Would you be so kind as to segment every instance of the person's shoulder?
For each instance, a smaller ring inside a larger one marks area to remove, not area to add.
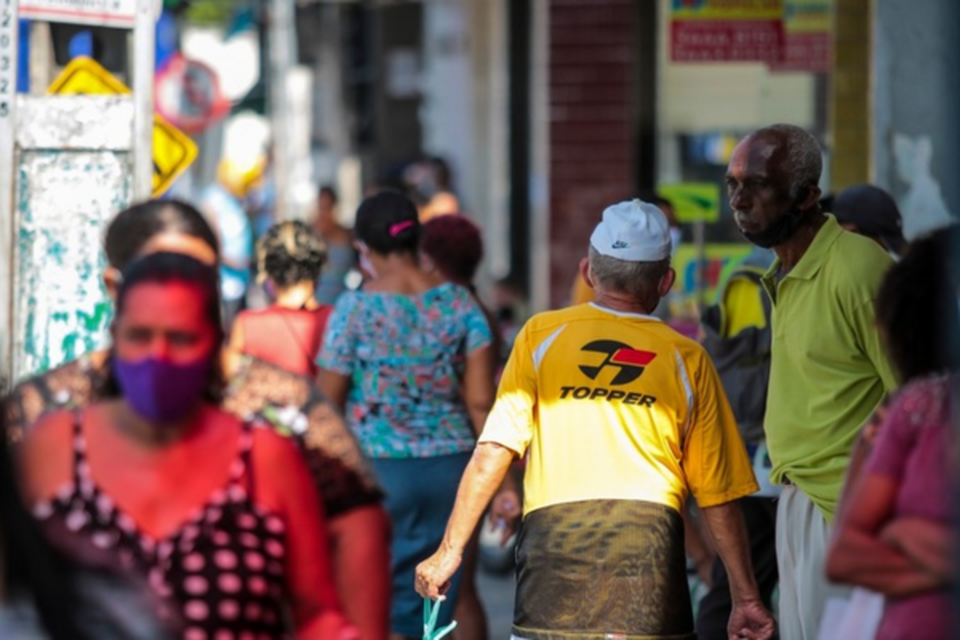
[[[27,433],[17,447],[17,456],[24,473],[26,491],[29,501],[45,499],[52,494],[65,482],[69,480],[74,444],[73,432],[79,416],[74,411],[56,410],[42,415]]]
[[[666,324],[663,324],[659,330],[661,339],[660,342],[668,349],[679,355],[682,360],[687,363],[692,362],[700,363],[705,360],[711,361],[706,349],[702,343],[683,334]]]
[[[52,445],[58,446],[63,444],[72,442],[72,433],[77,421],[80,417],[76,411],[62,409],[48,412],[39,418],[24,440],[24,447],[44,447]]]
[[[546,332],[551,333],[573,321],[578,319],[584,315],[587,305],[584,305],[544,311],[533,314],[524,324],[519,333],[533,336]]]
[[[479,301],[475,296],[467,287],[457,284],[447,282],[440,285],[431,290],[441,297],[449,301],[452,306],[468,311],[474,311],[481,310],[482,306]]]
[[[361,289],[351,290],[349,289],[342,292],[337,298],[335,302],[332,306],[333,310],[338,313],[345,313],[349,312],[353,309],[362,304],[365,299],[374,297]]]
[[[952,389],[957,385],[958,379],[956,375],[944,374],[936,374],[918,378],[905,383],[897,393],[894,399],[894,404],[910,412],[928,412],[939,413],[950,398]]]
[[[40,374],[22,379],[11,391],[8,399],[7,416],[8,421],[7,428],[12,439],[16,440],[44,414],[50,411],[66,408],[75,408],[88,404],[96,394],[96,386],[103,372],[93,364],[91,356],[71,361]]]
[[[829,265],[837,277],[838,284],[857,287],[862,286],[876,287],[887,269],[893,264],[893,259],[876,241],[861,235],[842,229],[833,246],[829,256]]]

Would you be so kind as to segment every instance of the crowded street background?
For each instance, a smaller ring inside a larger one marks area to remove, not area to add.
[[[942,0],[0,0],[0,314],[0,639],[607,640],[938,640],[958,637],[957,544],[958,399],[960,395],[960,84],[960,2]]]

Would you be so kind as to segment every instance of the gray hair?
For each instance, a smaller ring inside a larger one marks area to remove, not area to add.
[[[758,137],[771,136],[782,142],[786,149],[787,172],[790,177],[789,194],[790,198],[798,198],[801,188],[818,185],[822,170],[822,152],[820,146],[815,137],[805,130],[795,125],[783,124],[776,124],[756,130],[752,135]]]
[[[588,254],[590,268],[594,284],[605,290],[626,294],[645,305],[649,306],[652,297],[656,296],[658,284],[670,267],[670,258],[652,262],[635,262],[622,260],[600,254],[591,244]]]

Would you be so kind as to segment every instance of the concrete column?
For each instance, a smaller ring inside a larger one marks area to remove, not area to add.
[[[960,4],[955,0],[874,0],[873,27],[873,116],[872,139],[873,180],[892,193],[900,205],[904,220],[904,233],[908,239],[945,223],[960,212],[960,114]]]

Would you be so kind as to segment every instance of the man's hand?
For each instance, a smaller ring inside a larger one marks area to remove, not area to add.
[[[440,596],[445,594],[450,585],[450,579],[459,567],[462,560],[462,555],[449,551],[441,547],[437,552],[417,566],[415,584],[416,591],[423,597],[435,600]]]
[[[776,624],[774,618],[759,600],[747,600],[734,603],[727,629],[730,640],[767,640],[773,637],[776,631]]]

